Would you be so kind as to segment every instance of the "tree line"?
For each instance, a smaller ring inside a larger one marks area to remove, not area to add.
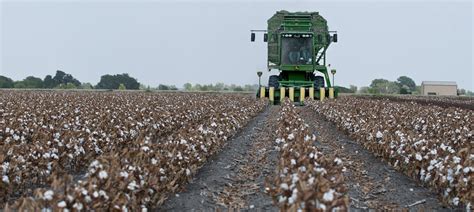
[[[5,76],[0,76],[0,88],[16,88],[20,89],[24,88],[31,89],[108,89],[131,90],[145,90],[149,91],[154,90],[170,90],[168,91],[179,90],[175,85],[160,84],[156,87],[152,87],[141,84],[134,78],[130,76],[126,73],[113,75],[108,74],[101,76],[100,81],[95,85],[88,83],[81,82],[70,74],[60,70],[57,70],[54,76],[50,75],[46,75],[43,79],[33,76],[29,76],[22,80],[15,81]],[[255,91],[258,89],[258,85],[246,85],[242,86],[233,84],[229,85],[223,83],[209,84],[197,84],[185,83],[182,88],[186,91]]]
[[[89,83],[83,83],[78,80],[71,75],[64,72],[60,70],[57,70],[55,76],[46,75],[44,79],[32,76],[29,76],[22,80],[15,81],[10,78],[0,75],[0,88],[31,88],[56,89],[127,89],[136,90],[140,88],[140,84],[135,78],[131,77],[126,73],[122,74],[111,75],[107,74],[102,76],[98,84],[94,86]]]

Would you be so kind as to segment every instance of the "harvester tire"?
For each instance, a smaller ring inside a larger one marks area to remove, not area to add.
[[[270,87],[274,87],[275,89],[279,88],[279,84],[278,79],[279,81],[279,76],[277,75],[271,75],[269,78],[268,86]]]
[[[314,79],[314,87],[318,89],[322,87],[324,87],[325,83],[324,85],[325,80],[324,82],[324,77],[322,76],[315,76]]]

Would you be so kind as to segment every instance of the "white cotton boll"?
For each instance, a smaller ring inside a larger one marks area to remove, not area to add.
[[[288,140],[293,140],[295,137],[293,133],[292,133],[288,135]]]
[[[458,197],[454,197],[456,198],[453,198],[452,203],[456,206],[458,206],[459,202],[459,198]]]
[[[77,202],[73,205],[73,209],[74,208],[80,211],[81,209],[82,211],[83,207],[82,203],[78,202]]]
[[[151,149],[147,146],[143,146],[142,148],[141,146],[141,150],[143,150],[145,152],[149,151]]]
[[[383,133],[379,131],[377,131],[376,136],[377,139],[379,139],[383,138]]]
[[[307,170],[305,166],[300,166],[299,169],[301,172],[306,172],[306,170]]]
[[[460,163],[461,159],[460,157],[454,156],[453,158],[453,162],[456,164]]]
[[[468,173],[472,170],[471,169],[470,167],[465,167],[463,170],[463,172],[467,174]]]
[[[99,193],[99,195],[105,198],[105,199],[109,199],[109,198],[105,191],[104,190],[100,190]]]
[[[421,154],[417,153],[416,154],[415,158],[419,161],[423,160],[422,159],[422,158]]]
[[[9,182],[9,177],[5,175],[2,177],[2,181],[8,184]]]
[[[212,122],[211,125],[211,127],[216,127],[218,125],[214,122]]]
[[[155,165],[156,165],[158,161],[154,158],[152,158],[151,161],[152,164]]]
[[[183,139],[181,139],[180,142],[180,144],[187,144],[187,141]]]
[[[96,191],[94,191],[92,195],[93,195],[94,199],[95,198],[99,197],[99,193]]]
[[[120,176],[124,178],[128,178],[129,174],[127,172],[123,171],[121,173],[120,171]]]
[[[331,189],[329,191],[325,192],[323,196],[323,200],[328,202],[333,201],[334,197],[334,194],[335,190]]]
[[[296,165],[296,160],[295,159],[291,159],[291,165]]]
[[[282,203],[286,201],[288,199],[284,196],[279,196],[279,203]]]
[[[52,200],[53,198],[54,192],[51,190],[47,190],[49,191],[44,192],[43,197],[43,199],[48,200]]]
[[[315,172],[319,173],[323,175],[328,172],[323,168],[314,168]]]
[[[102,179],[106,179],[108,176],[107,172],[103,170],[99,172],[99,178]]]
[[[189,176],[191,175],[191,171],[188,169],[186,169],[186,175]]]
[[[284,183],[283,182],[280,186],[280,188],[284,190],[288,190],[289,188],[288,184]]]
[[[314,158],[315,154],[314,156],[314,153],[310,153],[309,156],[311,159]]]
[[[342,164],[342,160],[339,158],[335,158],[334,162],[338,165]]]
[[[135,188],[139,187],[138,186],[135,181],[133,181],[129,183],[127,187],[128,189],[132,191],[136,189]]]
[[[314,183],[315,179],[314,177],[311,177],[308,181],[309,184],[312,185]]]
[[[57,206],[61,208],[67,207],[65,206],[67,205],[65,201],[62,201],[58,203]]]
[[[159,170],[160,174],[165,174],[165,170],[163,168],[159,168],[161,169]]]
[[[299,179],[298,174],[296,174],[296,173],[292,175],[292,184],[296,184],[296,181],[297,183]],[[293,185],[292,186],[293,188]]]

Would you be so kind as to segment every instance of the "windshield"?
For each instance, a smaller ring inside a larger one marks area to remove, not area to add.
[[[304,38],[300,37],[296,38],[292,37],[282,37],[282,64],[295,65],[312,64],[312,38]]]

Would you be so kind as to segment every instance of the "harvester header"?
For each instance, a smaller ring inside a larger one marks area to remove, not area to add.
[[[326,96],[333,97],[337,97],[337,91],[332,87],[326,64],[326,51],[330,44],[337,41],[337,35],[335,31],[329,31],[326,20],[316,12],[298,12],[278,11],[267,22],[268,26],[267,30],[251,30],[251,42],[255,41],[255,32],[264,32],[264,42],[268,42],[268,71],[278,70],[280,74],[269,76],[268,87],[261,87],[257,95],[260,98],[269,97],[271,101],[277,103],[286,96],[295,101],[301,102],[307,97],[322,99]]]

